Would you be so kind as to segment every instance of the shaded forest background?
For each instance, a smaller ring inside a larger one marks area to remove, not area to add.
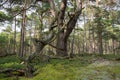
[[[20,51],[20,42],[23,35],[24,35],[24,47],[22,55],[23,56],[35,51],[35,47],[34,49],[33,44],[32,38],[41,39],[41,40],[46,37],[47,38],[52,36],[56,36],[56,38],[54,38],[54,41],[50,42],[53,46],[54,44],[56,48],[53,47],[48,45],[46,47],[43,51],[45,51],[42,53],[46,54],[50,52],[49,51],[55,54],[58,54],[55,52],[57,48],[61,49],[61,53],[65,51],[62,51],[62,48],[56,47],[58,46],[56,42],[59,42],[57,38],[58,37],[60,32],[62,32],[62,29],[65,31],[67,27],[66,26],[69,21],[74,15],[77,10],[75,6],[75,1],[68,1],[67,4],[66,13],[64,14],[65,18],[62,22],[62,28],[59,30],[57,28],[51,31],[48,30],[52,27],[52,29],[57,26],[61,26],[59,23],[59,25],[56,23],[60,20],[54,22],[54,15],[50,9],[51,5],[47,2],[42,1],[44,2],[35,1],[37,2],[28,1],[27,3],[16,1],[11,1],[13,0],[7,1],[3,1],[1,0],[1,8],[0,17],[1,27],[3,28],[0,34],[1,50],[0,48],[1,54],[1,55],[4,54],[17,53],[17,55]],[[68,53],[80,54],[81,53],[95,53],[104,54],[102,53],[109,54],[117,54],[119,53],[120,43],[119,36],[120,38],[120,25],[119,27],[120,21],[119,0],[114,1],[100,0],[99,5],[93,1],[87,1],[87,0],[82,2],[83,6],[84,9],[81,9],[82,12],[77,20],[77,22],[75,22],[75,27],[73,24],[72,26],[74,29],[70,35],[66,43],[67,43],[67,48],[65,52]],[[58,15],[57,13],[59,9],[61,1],[55,1],[55,7],[53,7],[57,10],[55,11],[57,16]],[[26,7],[24,11],[23,8]],[[22,36],[22,32],[23,30],[23,34]]]

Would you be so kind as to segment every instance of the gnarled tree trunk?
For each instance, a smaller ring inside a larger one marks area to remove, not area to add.
[[[46,59],[49,59],[49,57],[42,55],[42,51],[45,46],[51,42],[54,36],[53,31],[52,33],[47,36],[49,37],[42,39],[44,40],[35,39],[37,38],[32,39],[33,42],[35,47],[35,52],[28,56],[25,60],[25,76],[28,77],[32,77],[33,73],[34,69],[33,71],[33,66],[31,65],[30,64],[33,59],[37,56],[39,56],[42,60],[43,61],[49,61]]]
[[[65,27],[63,23],[63,22],[65,14],[66,4],[67,4],[67,0],[62,0],[61,8],[60,13],[58,19],[58,25],[59,29],[60,29],[62,30],[58,33],[57,42],[56,46],[61,49],[64,51],[62,51],[57,49],[56,51],[57,55],[58,56],[59,56],[63,57],[68,55],[67,52],[67,41],[69,37],[69,36],[74,28],[76,24],[80,14],[81,14],[83,8],[82,7],[82,1],[80,1],[76,0],[76,7],[77,5],[76,12],[71,16],[70,17],[70,18],[66,25]]]

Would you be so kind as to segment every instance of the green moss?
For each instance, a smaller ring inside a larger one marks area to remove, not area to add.
[[[2,73],[0,73],[0,78],[2,78],[6,77],[6,75]]]
[[[112,60],[114,60],[120,58],[120,54],[114,55],[116,54],[107,54],[100,56],[105,59]]]
[[[8,63],[0,64],[0,69],[10,68],[14,68],[17,69],[24,68],[22,67],[24,66],[19,63],[15,62],[12,62]]]
[[[0,60],[0,64],[3,64],[7,62],[7,63],[14,62],[19,62],[21,61],[17,58],[19,57],[13,56],[8,56],[6,57],[1,57]]]
[[[74,75],[74,71],[73,68],[69,67],[70,66],[66,67],[63,65],[58,63],[58,64],[55,65],[51,64],[45,65],[47,66],[42,68],[38,71],[40,71],[38,75],[33,78],[33,80],[72,80]]]
[[[0,58],[0,69],[11,68],[20,69],[18,68],[23,68],[24,67],[21,63],[20,65],[20,61],[18,57],[14,56],[6,56],[8,57],[4,57]]]
[[[58,59],[51,59],[50,62],[46,63],[41,63],[35,64],[37,63],[32,64],[36,70],[35,75],[31,78],[20,77],[19,80],[120,80],[120,63],[116,61],[113,60],[116,58],[118,58],[118,56],[106,55],[101,56],[95,55],[88,55],[84,56],[78,56],[72,59],[62,59],[64,60]],[[16,68],[16,67],[20,66],[19,63],[19,61],[11,61],[13,60],[9,61],[7,59],[7,63],[2,62],[0,65],[0,67],[4,67],[4,66],[8,67],[12,67]],[[13,80],[16,78],[14,77],[4,78],[5,76],[4,74],[0,75],[3,76],[0,80]],[[107,59],[108,63],[110,59],[110,63],[106,65],[106,60],[104,63],[104,59],[105,60]],[[101,64],[102,64],[102,66],[97,66]],[[96,62],[97,58],[98,60],[96,64]],[[103,61],[99,61],[102,59],[103,59]],[[15,72],[14,74],[16,74]]]
[[[111,67],[110,71],[114,72],[112,73],[120,74],[120,65],[115,67],[113,67],[115,68]]]

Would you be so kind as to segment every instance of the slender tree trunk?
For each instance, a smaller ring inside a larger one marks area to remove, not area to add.
[[[24,6],[23,10],[24,8],[22,15],[22,23],[21,30],[20,43],[20,47],[19,56],[22,57],[23,57],[24,53],[24,36],[25,32],[26,20],[26,11]]]
[[[17,56],[22,57],[23,57],[24,45],[24,30],[25,29],[21,28],[21,33],[20,40],[20,44],[19,55]]]
[[[71,47],[71,40],[69,38],[68,43],[68,48],[67,46],[68,53],[69,53],[70,53]],[[67,54],[69,55],[70,55],[70,54]]]
[[[10,43],[10,34],[8,34],[8,48],[7,52],[12,53],[11,52],[11,48]],[[9,53],[7,53],[7,54],[8,54]]]
[[[16,18],[15,16],[15,21],[14,32],[14,53],[16,53]]]
[[[79,55],[81,51],[80,48],[80,41],[78,39],[78,53]]]
[[[82,51],[84,54],[85,50],[85,43],[83,42],[85,42],[83,37],[82,44]]]
[[[92,34],[92,47],[93,51],[92,49],[93,53],[95,53],[95,40],[94,33],[94,29],[93,27]]]
[[[80,32],[78,32],[77,44],[78,52],[79,55],[80,53]],[[79,29],[79,25],[78,27],[79,24],[77,24],[77,29]]]
[[[95,53],[95,31],[94,26],[95,25],[91,24],[92,29],[91,33],[92,31],[91,37],[92,35],[92,38],[91,42],[92,40],[91,44],[92,48],[91,46],[92,50],[92,52]],[[90,19],[92,23],[93,19],[93,14],[91,14],[91,19]]]
[[[104,51],[106,55],[107,52],[107,41],[105,39],[104,44]]]
[[[75,31],[74,29],[72,38],[71,49],[70,56],[72,59],[74,52],[74,41],[75,35]]]
[[[86,52],[90,54],[92,50],[92,46],[91,37],[91,29],[90,31],[91,24],[89,28],[88,26],[88,38],[89,38],[88,42],[87,46],[88,44],[88,52]],[[90,25],[90,22],[89,23]]]
[[[29,39],[30,37],[29,45],[30,43],[29,50],[29,54],[33,53],[32,52],[32,44],[31,46],[32,38],[32,28],[30,28],[29,33]],[[31,22],[31,27],[32,25],[32,20]]]
[[[101,19],[99,15],[97,14],[96,18],[97,16],[98,18],[98,23],[97,21],[98,26],[97,24],[98,30],[97,34],[98,38],[98,52],[99,54],[103,54],[103,49],[102,36],[102,27],[100,21]],[[96,7],[98,7],[98,4],[99,0],[96,0]]]
[[[98,52],[99,54],[103,54],[103,49],[102,36],[102,30],[100,24],[98,27]]]
[[[116,40],[112,39],[112,51],[114,55],[115,53],[115,49],[114,51],[115,45],[115,41]]]
[[[83,46],[83,52],[86,53],[87,51],[87,35],[86,37],[87,33],[85,23],[86,23],[85,14],[83,13],[84,25],[84,32],[83,43],[84,43]]]

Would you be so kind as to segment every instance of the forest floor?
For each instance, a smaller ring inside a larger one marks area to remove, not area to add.
[[[10,73],[12,74],[11,76],[13,77],[6,77],[9,75],[2,73],[0,73],[0,80],[120,80],[120,55],[105,55],[101,56],[95,55],[88,55],[84,54],[86,55],[78,55],[71,59],[50,59],[50,61],[46,63],[42,63],[37,60],[33,61],[32,66],[33,64],[36,71],[34,72],[34,76],[31,78],[19,77],[15,76],[16,72]],[[23,64],[19,64],[21,63],[19,59],[15,56],[6,56],[8,57],[4,57],[0,58],[0,71],[6,69],[12,68],[17,69],[23,69],[24,67],[24,65]]]

